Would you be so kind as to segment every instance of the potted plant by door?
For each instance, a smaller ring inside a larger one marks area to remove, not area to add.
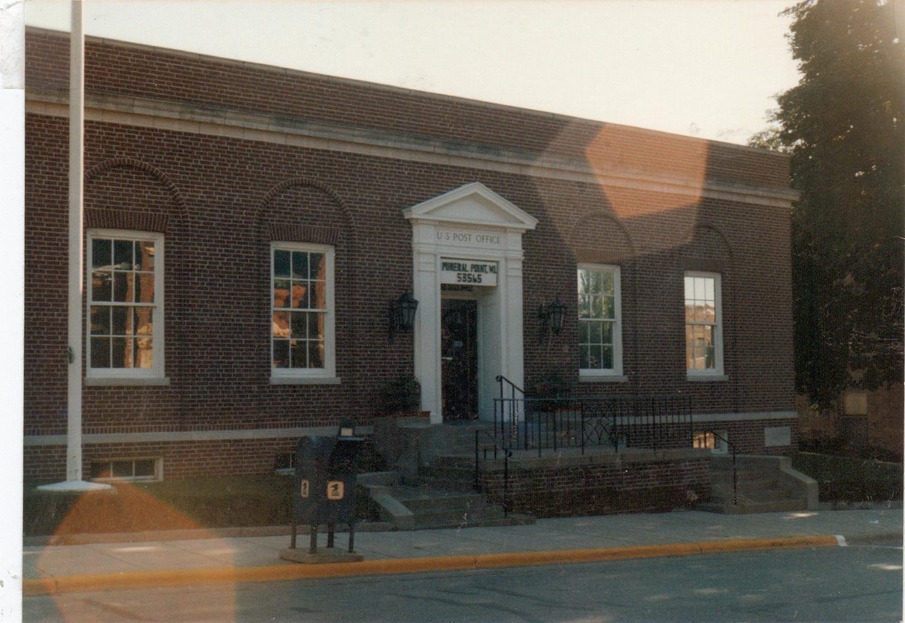
[[[535,410],[546,413],[552,413],[561,408],[569,408],[568,400],[571,396],[572,386],[562,375],[559,371],[554,370],[538,377],[534,381],[528,388],[526,395],[528,399],[533,401]]]
[[[402,417],[421,416],[425,414],[420,411],[421,387],[417,378],[409,374],[400,374],[395,377],[384,382],[379,386],[378,401],[378,410],[383,416]]]
[[[537,443],[552,444],[556,447],[573,445],[580,434],[580,426],[572,397],[573,387],[558,370],[554,370],[538,377],[529,385],[526,394],[526,422],[528,428],[537,439]]]

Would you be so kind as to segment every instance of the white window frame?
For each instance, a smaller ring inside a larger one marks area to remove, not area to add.
[[[269,279],[269,299],[271,331],[269,331],[271,378],[271,384],[319,384],[340,383],[336,375],[335,338],[335,252],[334,246],[318,244],[274,241],[270,244]],[[275,272],[274,257],[277,250],[293,252],[297,251],[311,253],[321,253],[325,255],[327,273],[325,299],[327,308],[324,312],[324,368],[273,368],[274,352],[273,325],[275,312],[274,303]]]
[[[721,274],[715,272],[693,271],[685,271],[683,278],[683,337],[687,379],[692,380],[726,380],[724,369],[723,336],[723,316],[721,296]],[[712,279],[714,283],[714,323],[689,323],[686,312],[685,283],[685,278],[695,278]],[[714,367],[701,369],[689,368],[687,355],[688,343],[688,324],[705,324],[712,327],[714,348]]]
[[[85,349],[85,378],[87,384],[140,384],[144,383],[163,384],[167,382],[164,374],[165,368],[165,292],[164,275],[165,253],[165,238],[164,233],[130,230],[96,228],[87,230],[86,257],[86,280]],[[91,343],[92,339],[91,322],[91,308],[93,304],[92,270],[93,260],[93,243],[94,239],[115,239],[136,241],[141,240],[154,242],[154,283],[152,365],[148,368],[96,368],[92,366]]]
[[[576,276],[580,275],[580,270],[612,273],[614,288],[614,296],[613,361],[613,368],[579,368],[579,380],[587,382],[600,381],[624,381],[623,370],[622,311],[621,290],[621,269],[618,265],[596,264],[578,264],[576,272]],[[579,344],[580,342],[580,317],[579,320]],[[578,308],[578,300],[575,307]]]
[[[99,477],[91,478],[92,481],[105,483],[110,482],[159,482],[163,480],[163,459],[160,457],[138,457],[136,458],[126,458],[108,459],[97,461],[93,461],[91,465],[92,471],[95,464],[106,464],[111,466],[115,463],[124,464],[131,464],[133,473],[131,476],[116,476],[112,475],[104,477]],[[152,461],[154,466],[152,475],[142,476],[138,476],[134,475],[134,469],[137,462]]]

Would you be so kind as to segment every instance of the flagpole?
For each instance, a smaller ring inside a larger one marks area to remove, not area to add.
[[[82,456],[82,354],[83,332],[82,297],[83,289],[83,218],[84,184],[84,57],[83,0],[71,0],[70,68],[69,137],[68,286],[68,350],[66,354],[68,367],[67,382],[67,430],[66,481],[38,488],[60,490],[77,490],[108,489],[109,485],[83,481]]]

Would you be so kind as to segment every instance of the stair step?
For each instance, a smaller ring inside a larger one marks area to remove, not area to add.
[[[504,519],[505,515],[500,507],[487,507],[476,512],[470,511],[444,511],[417,513],[414,518],[416,529],[428,527],[433,527],[441,525],[450,526],[482,523]]]
[[[508,516],[502,516],[494,518],[458,518],[454,521],[448,522],[439,521],[435,523],[420,525],[416,521],[416,529],[444,529],[478,527],[494,527],[505,526],[528,525],[535,523],[535,517],[524,515],[509,514]]]
[[[769,502],[751,502],[740,500],[738,505],[732,505],[730,502],[722,503],[711,501],[697,505],[696,509],[701,511],[728,514],[765,513],[774,512],[784,512],[800,510],[804,510],[807,506],[804,502],[792,500],[785,500]]]
[[[435,494],[401,493],[395,497],[414,513],[427,513],[440,511],[469,512],[486,504],[484,496],[473,494],[450,492],[442,495]]]

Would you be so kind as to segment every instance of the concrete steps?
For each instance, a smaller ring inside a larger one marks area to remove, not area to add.
[[[501,506],[487,502],[483,495],[469,491],[455,490],[437,486],[435,482],[420,477],[416,479],[404,478],[399,472],[384,472],[379,475],[366,474],[359,476],[359,481],[369,492],[372,499],[380,505],[382,519],[392,523],[397,530],[416,530],[486,526],[519,525],[534,523],[534,518],[511,514],[507,516]]]
[[[729,514],[780,512],[817,509],[817,482],[791,468],[791,460],[787,457],[743,455],[737,457],[737,494],[733,490],[732,460],[730,456],[714,456],[711,465],[711,476],[712,484],[711,499],[696,506],[698,510]]]

